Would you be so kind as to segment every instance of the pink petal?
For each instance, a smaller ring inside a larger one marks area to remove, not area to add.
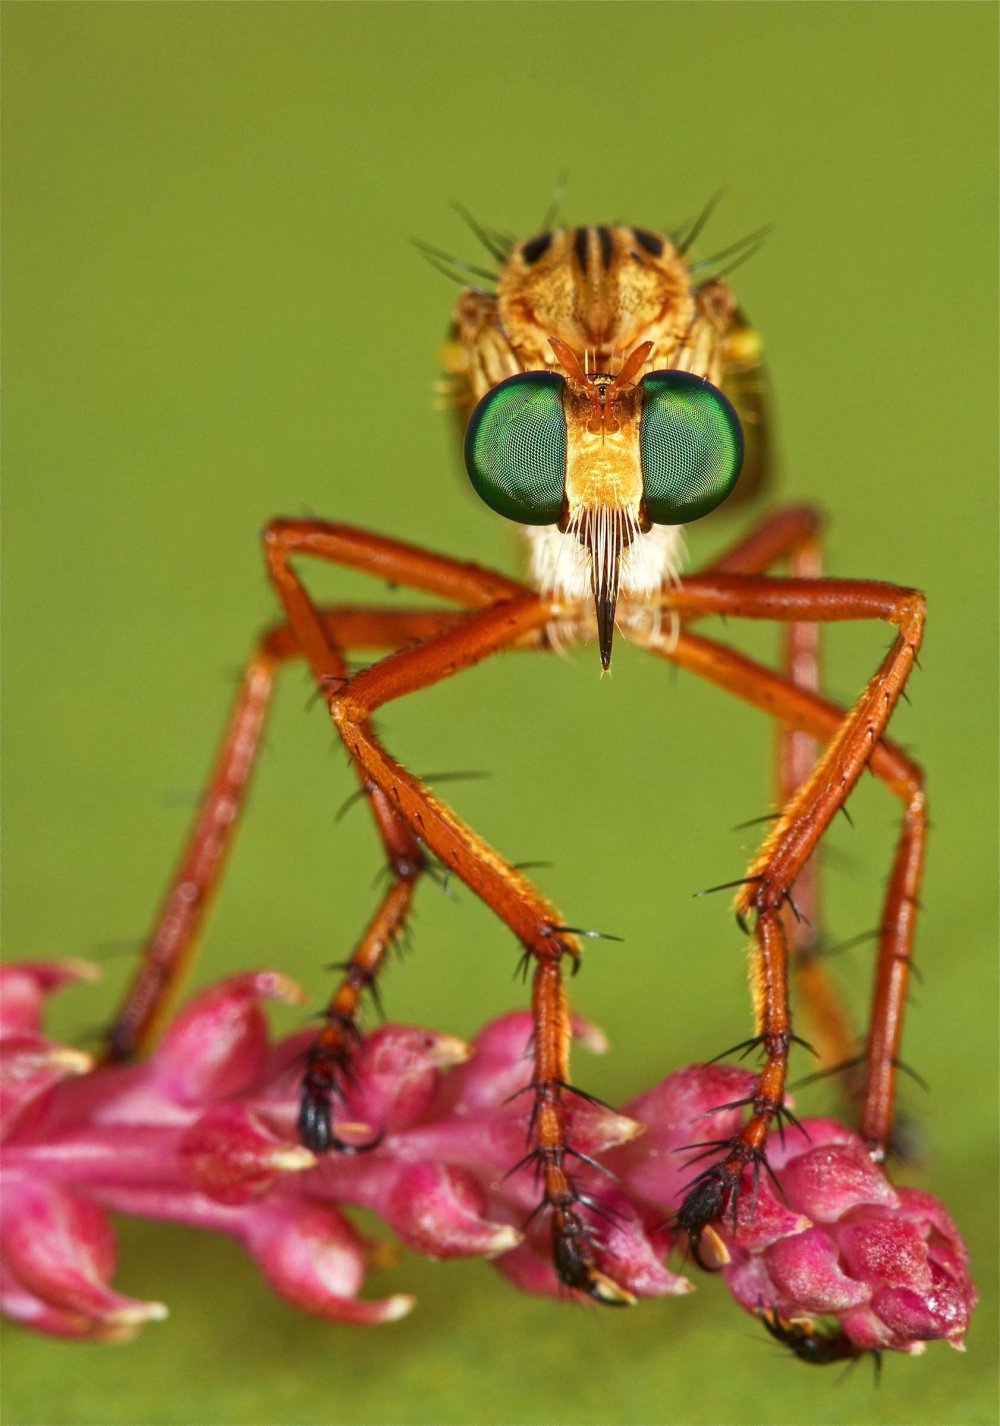
[[[601,1221],[595,1235],[598,1265],[618,1286],[638,1297],[651,1297],[667,1295],[682,1295],[694,1290],[693,1285],[688,1279],[667,1269],[662,1260],[670,1247],[670,1235],[665,1225],[654,1230],[642,1218],[636,1209],[622,1193],[601,1187],[595,1194],[601,1208],[612,1215],[612,1222]]]
[[[921,1290],[930,1285],[931,1275],[925,1243],[917,1229],[899,1215],[877,1217],[865,1214],[859,1209],[857,1217],[833,1229],[845,1266],[853,1276],[875,1287],[897,1286]]]
[[[145,1321],[162,1319],[166,1313],[161,1304],[132,1302],[131,1314],[126,1306],[131,1300],[119,1298],[117,1321],[113,1311],[108,1318],[86,1316],[76,1312],[60,1310],[28,1291],[6,1271],[0,1267],[0,1310],[5,1316],[29,1329],[50,1335],[106,1342],[121,1342],[134,1337]]]
[[[762,1308],[768,1311],[776,1311],[783,1316],[791,1316],[791,1303],[782,1296],[769,1275],[766,1256],[756,1254],[747,1256],[740,1254],[722,1270],[726,1285],[738,1303],[748,1311],[755,1314]]]
[[[819,1117],[803,1119],[799,1127],[786,1128],[784,1135],[775,1132],[770,1135],[767,1144],[768,1159],[772,1169],[777,1170],[806,1152],[810,1147],[840,1145],[859,1147],[867,1155],[863,1142],[857,1132],[835,1120]]]
[[[522,1244],[497,1259],[494,1265],[499,1273],[520,1290],[533,1295],[560,1298],[571,1298],[577,1296],[559,1280],[554,1269],[551,1252],[547,1244],[541,1246],[533,1240]]]
[[[971,1306],[977,1301],[977,1295],[968,1277],[968,1251],[956,1225],[943,1204],[930,1194],[910,1187],[904,1187],[897,1190],[902,1210],[908,1220],[912,1222],[926,1242],[931,1259],[942,1263],[951,1276],[964,1285],[971,1298]]]
[[[860,1139],[847,1143],[821,1144],[791,1157],[779,1174],[782,1186],[793,1206],[817,1223],[835,1222],[846,1212],[860,1205],[881,1205],[894,1209],[898,1203],[896,1193],[885,1177],[871,1161]]]
[[[450,1073],[443,1089],[446,1103],[451,1107],[460,1102],[466,1114],[485,1113],[505,1107],[513,1095],[528,1101],[527,1090],[533,1075],[533,1022],[529,1011],[514,1011],[495,1019],[482,1028],[473,1040],[468,1062]],[[597,1026],[575,1015],[570,1022],[574,1040],[592,1053],[605,1053],[608,1042]]]
[[[4,1035],[0,1047],[0,1136],[5,1138],[16,1131],[23,1132],[27,1119],[34,1119],[43,1108],[45,1100],[52,1089],[64,1079],[85,1074],[94,1066],[91,1056],[55,1043],[32,1031],[19,1031]]]
[[[812,1226],[811,1220],[805,1215],[792,1209],[778,1197],[764,1173],[760,1174],[755,1193],[752,1182],[752,1169],[748,1167],[744,1174],[743,1187],[737,1202],[737,1225],[734,1232],[731,1216],[718,1225],[718,1230],[729,1248],[736,1246],[750,1251],[760,1251],[779,1240],[801,1233]]]
[[[530,1084],[533,1068],[531,1048],[533,1031],[531,1016],[526,1012],[513,1012],[491,1021],[473,1039],[469,1059],[450,1073],[443,1088],[443,1103],[452,1108],[459,1101],[467,1114],[488,1113],[505,1105],[512,1095],[516,1095]]]
[[[692,1065],[674,1072],[652,1089],[628,1102],[624,1110],[645,1123],[649,1132],[704,1130],[716,1127],[715,1137],[723,1137],[718,1125],[728,1122],[724,1116],[731,1113],[737,1126],[745,1113],[743,1106],[716,1114],[718,1107],[753,1093],[757,1078],[752,1072],[731,1064],[719,1063],[711,1065]],[[684,1143],[674,1134],[676,1143]]]
[[[862,1350],[884,1350],[903,1349],[904,1344],[875,1314],[870,1305],[863,1305],[856,1308],[847,1310],[840,1319],[842,1329],[852,1342]]]
[[[623,1109],[628,1116],[647,1126],[645,1134],[608,1157],[609,1164],[633,1193],[667,1212],[674,1211],[691,1179],[704,1167],[704,1159],[693,1164],[691,1159],[701,1151],[687,1146],[709,1140],[726,1139],[737,1131],[746,1111],[741,1107],[712,1111],[752,1093],[757,1078],[751,1073],[733,1065],[720,1064],[709,1066],[693,1065],[676,1072],[646,1093],[628,1102]]]
[[[872,1311],[902,1340],[932,1340],[944,1338],[961,1343],[968,1326],[970,1304],[962,1290],[943,1270],[935,1266],[931,1269],[931,1283],[923,1292],[903,1287],[887,1288],[876,1292],[872,1300]]]
[[[840,1266],[837,1245],[822,1229],[813,1228],[772,1244],[765,1253],[768,1274],[785,1303],[796,1304],[788,1315],[832,1314],[867,1303],[871,1295],[870,1288],[848,1277]]]

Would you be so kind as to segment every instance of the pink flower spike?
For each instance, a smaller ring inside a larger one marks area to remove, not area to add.
[[[230,1234],[245,1244],[274,1288],[299,1307],[334,1320],[370,1324],[396,1320],[414,1305],[405,1294],[368,1302],[357,1297],[373,1255],[338,1207],[347,1204],[368,1207],[395,1227],[403,1241],[431,1258],[493,1256],[499,1271],[526,1290],[570,1297],[553,1270],[552,1216],[595,1263],[594,1293],[610,1303],[688,1292],[692,1285],[664,1265],[677,1209],[691,1180],[724,1154],[746,1115],[756,1076],[739,1066],[691,1066],[631,1102],[631,1118],[564,1087],[566,1149],[555,1143],[541,1157],[534,1142],[530,1016],[508,1015],[479,1032],[470,1058],[462,1042],[422,1029],[389,1025],[352,1045],[329,1086],[331,1112],[352,1151],[312,1155],[297,1141],[298,1073],[313,1036],[307,1030],[272,1045],[259,1000],[298,997],[285,977],[264,973],[236,976],[193,1000],[149,1059],[129,1066],[99,1066],[44,1039],[36,1023],[46,994],[73,976],[62,968],[5,972],[12,995],[0,1057],[6,1104],[0,1303],[9,1316],[43,1332],[115,1340],[164,1314],[161,1304],[137,1302],[113,1291],[114,1246],[104,1212],[124,1212]],[[820,1363],[883,1348],[916,1355],[934,1337],[960,1349],[976,1297],[963,1244],[944,1207],[927,1193],[891,1187],[857,1135],[832,1120],[807,1120],[767,1139],[766,1166],[746,1164],[737,1201],[704,1227],[700,1246],[740,1304],[802,1358]],[[556,1184],[545,1212],[543,1177]]]
[[[230,1097],[246,1089],[262,1069],[268,1050],[268,1028],[259,1001],[268,998],[294,1004],[301,1003],[304,997],[298,986],[285,976],[273,971],[237,975],[200,994],[179,1013],[150,1064],[160,1090],[179,1104],[200,1104]]]

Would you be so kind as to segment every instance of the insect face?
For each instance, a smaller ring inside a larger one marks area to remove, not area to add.
[[[460,409],[469,415],[465,441],[466,464],[474,487],[491,508],[526,527],[535,583],[561,607],[553,639],[564,625],[574,640],[597,633],[602,665],[608,667],[619,599],[618,623],[637,634],[658,628],[660,592],[678,572],[682,542],[679,527],[715,508],[734,486],[742,458],[741,422],[719,388],[737,366],[730,347],[742,326],[731,293],[718,279],[695,285],[688,263],[667,237],[644,229],[616,225],[546,231],[511,247],[500,266],[495,294],[471,289],[459,298],[446,362]]]
[[[678,370],[652,371],[637,380],[655,345],[649,339],[630,352],[616,375],[586,372],[574,350],[556,336],[549,343],[566,376],[548,370],[526,371],[505,379],[482,396],[470,418],[465,441],[465,460],[470,479],[483,500],[498,513],[529,526],[555,526],[570,546],[580,546],[587,557],[602,666],[609,666],[624,551],[640,546],[651,525],[682,525],[713,511],[733,488],[741,467],[743,444],[738,416],[722,392],[701,376]],[[654,562],[637,581],[633,554],[625,590],[640,597],[654,598],[665,573]]]

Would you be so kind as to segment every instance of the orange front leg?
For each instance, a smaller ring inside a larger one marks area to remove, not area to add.
[[[157,1023],[190,962],[237,829],[263,733],[277,666],[294,657],[310,657],[314,674],[326,686],[346,680],[343,650],[360,647],[393,647],[424,639],[464,617],[461,610],[392,610],[357,606],[322,611],[309,604],[307,613],[262,637],[246,670],[203,799],[140,960],[108,1035],[105,1054],[111,1060],[125,1060],[150,1043]],[[484,606],[496,599],[523,592],[523,586],[468,562],[455,561],[381,536],[315,521],[277,521],[266,531],[269,561],[280,592],[283,553],[298,541],[301,553],[316,553],[390,582],[429,592],[471,609]],[[398,881],[413,885],[423,865],[422,854],[412,834],[375,789],[367,789],[378,831]],[[394,903],[387,897],[359,950],[365,975],[372,970],[372,946]],[[298,582],[289,571],[287,583],[293,602]],[[406,912],[404,907],[387,935],[390,942]],[[336,1029],[327,1034],[331,1055],[336,1054]],[[347,978],[360,983],[361,972],[348,969]],[[321,1121],[311,1137],[324,1134]],[[340,1012],[332,1007],[331,1027]]]
[[[820,847],[801,870],[794,887],[795,916],[787,904],[783,913],[795,986],[809,1019],[809,1037],[824,1065],[846,1065],[857,1055],[852,1022],[820,955]],[[821,538],[823,519],[813,506],[801,505],[775,510],[700,573],[757,575],[769,572],[775,564],[785,563],[793,578],[815,580],[822,576]],[[777,808],[783,807],[807,779],[816,761],[817,739],[803,728],[779,722],[777,742]],[[791,621],[782,625],[781,665],[788,678],[801,689],[819,692],[820,626],[813,621]],[[846,1069],[851,1097],[861,1098],[862,1085],[852,1066]]]
[[[882,911],[879,954],[866,1051],[855,1097],[860,1105],[861,1131],[880,1154],[888,1142],[892,1126],[891,1079],[885,1073],[892,1070],[900,1050],[906,974],[913,940],[916,897],[926,826],[926,810],[922,770],[895,744],[883,737],[873,748],[870,770],[904,805],[904,821]],[[833,740],[847,715],[846,711],[731,648],[683,631],[675,641],[660,639],[650,645],[650,650],[700,675],[779,720],[787,728],[824,744]],[[855,1056],[854,1042],[848,1038],[844,1013],[835,995],[817,994],[812,984],[811,1013],[820,1030],[821,1058],[832,1066]],[[806,970],[820,969],[806,961]]]
[[[569,1024],[562,970],[564,956],[577,963],[580,952],[578,938],[563,929],[557,912],[518,871],[504,861],[381,747],[368,721],[379,706],[445,678],[524,638],[552,618],[550,608],[539,596],[530,595],[473,615],[460,629],[447,631],[427,645],[397,653],[355,677],[344,689],[330,694],[330,712],[352,757],[376,785],[391,796],[393,804],[437,857],[507,923],[536,964],[533,986],[535,1104],[531,1120],[531,1155],[538,1167],[543,1191],[542,1205],[550,1215],[555,1266],[562,1281],[605,1303],[622,1304],[633,1299],[597,1268],[579,1198],[566,1162],[572,1151],[566,1140],[564,1098],[569,1082]]]
[[[269,567],[293,630],[327,696],[331,716],[365,785],[385,800],[422,843],[509,926],[536,965],[533,984],[534,1061],[530,1156],[538,1166],[543,1208],[550,1217],[555,1267],[562,1281],[604,1303],[624,1304],[633,1298],[598,1269],[580,1199],[567,1165],[573,1152],[566,1138],[564,1097],[569,1087],[569,1023],[561,963],[567,955],[575,964],[581,955],[578,938],[564,927],[556,908],[383,748],[370,723],[373,712],[390,701],[429,686],[509,647],[542,647],[545,628],[554,615],[549,603],[537,594],[473,567],[454,565],[417,551],[405,577],[414,585],[429,574],[459,581],[448,593],[480,594],[482,609],[421,645],[398,651],[344,683],[339,677],[320,615],[289,562],[293,555],[305,554],[368,569],[377,537],[311,522],[280,522],[265,532]],[[303,1096],[303,1114],[322,1113],[323,1082],[311,1083],[308,1071]],[[340,1066],[331,1056],[329,1077],[335,1081]],[[433,592],[445,592],[436,581]]]
[[[923,628],[924,598],[916,592],[873,582],[788,580],[710,574],[691,578],[665,599],[665,605],[681,614],[715,613],[798,622],[880,618],[897,625],[898,636],[862,695],[841,724],[814,770],[790,799],[751,865],[736,900],[737,915],[753,923],[752,971],[757,1035],[766,1057],[749,1118],[721,1160],[699,1175],[683,1204],[679,1220],[695,1240],[703,1227],[735,1204],[747,1164],[762,1164],[767,1133],[781,1106],[791,1036],[786,987],[787,946],[782,914],[794,883],[836,811],[842,806],[872,756],[914,663]],[[906,835],[891,883],[887,910],[893,919],[882,930],[878,978],[885,988],[876,995],[861,1129],[878,1155],[888,1133],[904,991],[913,933],[912,908],[912,892],[919,872],[924,808],[922,791],[911,801],[915,829]],[[882,972],[890,962],[896,968],[891,976]]]

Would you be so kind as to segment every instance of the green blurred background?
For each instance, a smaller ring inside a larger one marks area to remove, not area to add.
[[[385,4],[5,6],[6,601],[5,947],[8,957],[91,955],[105,962],[105,984],[61,998],[58,1032],[84,1038],[106,1019],[129,959],[108,948],[145,930],[206,768],[238,663],[273,610],[256,541],[267,516],[315,511],[514,570],[513,537],[463,486],[445,420],[432,409],[436,349],[457,290],[418,258],[411,236],[481,261],[450,201],[519,237],[535,230],[565,170],[565,221],[678,225],[725,186],[703,255],[770,221],[773,236],[732,281],[768,341],[782,458],[775,495],[819,501],[830,513],[829,569],[922,585],[931,603],[923,665],[893,730],[927,764],[934,829],[917,955],[924,974],[904,1048],[933,1091],[902,1090],[926,1140],[920,1183],[945,1198],[969,1238],[984,1299],[963,1357],[937,1345],[921,1360],[890,1359],[878,1392],[866,1364],[842,1381],[787,1360],[709,1279],[694,1297],[615,1315],[521,1297],[479,1262],[435,1266],[410,1258],[372,1277],[369,1292],[416,1291],[420,1308],[404,1323],[367,1334],[301,1316],[272,1296],[234,1245],[156,1224],[121,1223],[121,1288],[168,1302],[172,1317],[123,1349],[77,1347],[6,1332],[3,1417],[10,1423],[983,1422],[995,1420],[994,697],[996,8],[990,4]],[[507,657],[384,713],[388,745],[416,770],[489,769],[493,778],[447,789],[459,811],[513,859],[552,859],[541,881],[571,920],[625,936],[589,950],[575,1003],[610,1032],[613,1056],[576,1065],[580,1082],[613,1100],[743,1037],[748,1023],[743,948],[724,898],[691,899],[695,889],[740,875],[753,835],[729,829],[767,808],[772,743],[762,717],[622,646],[604,681],[593,650],[561,662]],[[195,981],[243,966],[283,965],[318,999],[370,910],[379,849],[362,811],[333,823],[352,780],[297,669],[282,687],[247,822]],[[449,901],[428,883],[420,895],[413,956],[389,972],[389,1013],[464,1034],[519,999],[510,936],[463,891]],[[866,783],[830,836],[829,933],[844,938],[873,926],[899,813],[882,789]],[[830,634],[829,690],[850,698],[879,658],[887,632],[870,627]],[[871,953],[863,947],[835,963],[837,978],[863,1006]],[[747,512],[692,532],[694,558],[706,557],[750,518]],[[318,592],[372,595],[360,579],[318,571]],[[770,653],[774,636],[758,629],[743,646]]]

